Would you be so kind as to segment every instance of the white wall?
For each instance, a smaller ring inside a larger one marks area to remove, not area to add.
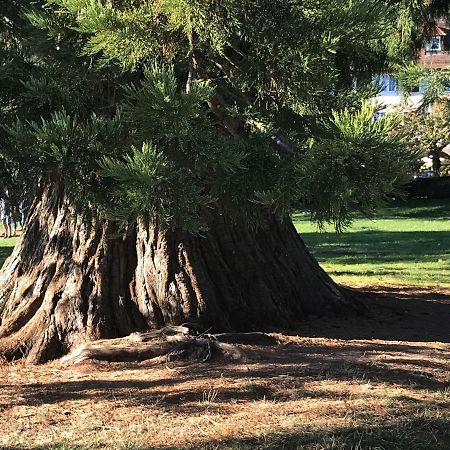
[[[387,113],[397,111],[395,112],[400,112],[405,110],[416,109],[420,106],[423,98],[423,93],[412,93],[405,99],[401,93],[382,93],[373,99],[376,104],[382,106],[383,108],[381,112]]]
[[[420,86],[419,91],[411,93],[406,99],[398,88],[398,84],[394,78],[387,74],[377,76],[374,81],[378,82],[381,86],[382,90],[378,96],[373,99],[376,104],[382,107],[381,113],[395,112],[400,112],[405,110],[418,109],[423,98],[423,93],[426,89],[426,86]]]

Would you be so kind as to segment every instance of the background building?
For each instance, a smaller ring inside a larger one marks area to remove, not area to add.
[[[423,98],[423,94],[426,90],[426,84],[424,83],[406,97],[403,92],[399,89],[397,80],[392,76],[388,74],[384,74],[377,77],[377,80],[382,87],[382,90],[375,101],[384,108],[379,113],[384,114],[389,112],[406,110],[417,109],[421,103]],[[428,68],[433,68],[440,69],[450,67],[450,27],[445,21],[441,20],[437,22],[437,24],[434,35],[430,39],[424,48],[420,50],[419,59],[419,63]]]

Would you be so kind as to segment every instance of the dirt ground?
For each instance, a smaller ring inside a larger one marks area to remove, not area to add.
[[[418,291],[380,287],[372,290],[365,301],[369,313],[362,315],[307,319],[297,334],[275,334],[281,343],[277,346],[244,348],[247,358],[242,361],[219,360],[188,365],[168,363],[160,360],[137,363],[86,363],[70,368],[62,368],[58,361],[42,366],[26,366],[21,363],[0,363],[0,449],[7,449],[173,449],[389,449],[450,449],[450,292]]]

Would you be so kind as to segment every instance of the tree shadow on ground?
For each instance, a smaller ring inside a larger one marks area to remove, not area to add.
[[[420,291],[400,288],[379,287],[368,290],[364,289],[351,289],[366,307],[368,313],[359,315],[353,314],[325,317],[313,317],[303,321],[301,328],[296,334],[305,337],[317,337],[349,340],[360,339],[397,341],[420,342],[435,342],[450,343],[450,295],[442,293],[437,294],[426,290]]]
[[[399,200],[389,203],[387,207],[382,208],[375,218],[388,219],[421,219],[448,220],[450,216],[450,203],[442,199],[430,199],[426,198],[422,199],[415,199],[409,198],[406,200]]]
[[[446,254],[450,254],[450,234],[445,231],[405,231],[393,232],[369,230],[360,231],[340,234],[336,233],[299,233],[312,250],[316,258],[329,264],[346,264],[353,265],[368,264],[372,265],[403,262],[408,263],[415,261],[419,263],[426,263],[435,262]]]
[[[371,383],[403,386],[415,392],[430,391],[446,393],[450,385],[450,381],[443,374],[448,373],[448,366],[433,359],[435,357],[450,360],[450,351],[446,350],[430,349],[425,346],[413,346],[364,342],[344,345],[338,342],[325,345],[315,344],[283,344],[277,347],[262,349],[247,349],[248,359],[244,362],[220,360],[214,362],[193,364],[187,367],[177,367],[177,375],[155,380],[117,379],[87,379],[15,385],[0,385],[3,400],[0,409],[4,410],[17,406],[36,406],[76,401],[111,401],[134,407],[139,406],[151,407],[164,412],[202,412],[212,407],[224,410],[237,404],[259,401],[287,401],[292,394],[298,399],[341,399],[347,395],[324,388],[310,388],[307,383],[314,379],[323,382]],[[146,371],[146,363],[136,364],[126,363],[126,371]],[[96,363],[88,363],[85,368],[97,372]],[[445,398],[450,408],[450,399]]]
[[[448,366],[450,362],[450,347],[443,344],[425,345],[425,339],[449,342],[448,316],[450,305],[448,296],[413,292],[380,288],[368,293],[364,301],[371,314],[328,318],[312,318],[306,321],[297,335],[285,336],[280,345],[265,347],[244,347],[244,361],[234,361],[221,359],[184,366],[180,363],[165,370],[163,365],[158,367],[158,378],[140,379],[156,367],[150,360],[139,363],[85,363],[73,369],[58,370],[58,380],[0,385],[0,410],[8,413],[10,408],[48,409],[48,405],[58,405],[66,411],[73,405],[98,402],[112,409],[117,407],[142,410],[151,415],[182,416],[187,419],[207,415],[221,417],[236,414],[236,408],[249,408],[254,404],[267,405],[268,411],[283,407],[286,414],[297,414],[293,403],[303,405],[320,404],[326,414],[344,414],[348,406],[354,426],[330,425],[326,426],[320,421],[302,421],[302,411],[294,430],[285,428],[282,422],[262,434],[252,438],[212,440],[179,447],[126,447],[135,450],[192,449],[200,450],[301,449],[311,450],[324,449],[347,450],[361,449],[448,449],[450,441],[450,406]],[[31,450],[87,450],[88,447],[55,444],[36,448]],[[371,409],[369,400],[382,403],[382,414]],[[425,334],[413,343],[417,327]],[[337,340],[308,338],[313,335],[339,338]],[[386,390],[392,388],[388,403],[384,405]],[[336,403],[346,409],[338,413],[333,408]],[[392,338],[381,341],[383,335]],[[374,390],[364,391],[366,385]],[[437,325],[432,321],[442,319]],[[114,448],[106,445],[98,448]],[[83,378],[71,380],[72,376]]]
[[[443,220],[448,220],[450,217],[450,203],[442,199],[430,199],[426,198],[422,199],[415,199],[409,198],[406,200],[397,200],[389,203],[385,206],[378,209],[374,215],[373,220],[386,220],[409,219],[420,219]],[[299,221],[309,221],[309,214],[301,212],[294,214],[294,218]],[[361,214],[357,216],[357,218],[366,219],[367,217]]]
[[[214,440],[183,446],[142,446],[128,445],[126,450],[273,450],[316,450],[320,449],[345,450],[383,449],[390,450],[448,450],[450,439],[450,421],[444,418],[431,418],[400,416],[393,423],[385,424],[373,424],[369,423],[357,426],[316,428],[299,425],[296,430],[292,431],[277,430],[259,437],[247,438]],[[75,445],[68,443],[54,443],[47,445],[26,448],[30,450],[93,450],[92,446]],[[0,447],[1,450],[23,450],[23,447]],[[97,448],[116,448],[111,444],[103,446],[100,442]]]
[[[448,346],[426,346],[424,342],[450,343],[450,297],[443,294],[439,296],[425,292],[423,300],[417,292],[411,297],[411,292],[395,290],[395,298],[391,289],[380,289],[376,291],[365,291],[364,301],[370,314],[314,318],[304,321],[300,329],[277,346],[244,348],[245,360],[236,362],[222,359],[202,364],[198,363],[183,367],[174,366],[176,377],[169,372],[167,376],[156,380],[110,379],[83,380],[13,385],[0,385],[0,390],[11,403],[3,401],[2,407],[7,409],[13,405],[31,405],[54,404],[66,401],[105,399],[112,398],[121,400],[132,405],[156,405],[161,409],[179,408],[188,402],[193,410],[198,406],[204,409],[206,389],[201,380],[239,379],[254,380],[244,386],[222,386],[217,393],[217,403],[246,402],[262,399],[278,399],[287,388],[296,390],[296,395],[306,398],[334,397],[332,392],[311,391],[304,386],[305,380],[312,379],[343,381],[365,380],[411,387],[416,390],[429,389],[441,391],[449,387],[449,379],[441,375],[449,372],[450,354]],[[151,366],[150,361],[114,366],[105,363],[105,373],[126,367],[127,371],[137,371],[148,370]],[[102,363],[87,363],[86,367],[88,371],[91,364],[96,373],[101,376]],[[312,337],[339,339],[322,343],[315,340],[307,340]],[[190,382],[197,383],[197,388],[190,386]],[[262,382],[270,381],[269,387]]]

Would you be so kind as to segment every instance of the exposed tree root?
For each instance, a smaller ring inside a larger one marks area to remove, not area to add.
[[[61,364],[66,366],[75,365],[88,360],[99,360],[115,362],[128,361],[141,361],[158,357],[165,356],[169,362],[182,359],[190,359],[205,362],[219,354],[235,360],[243,359],[244,356],[240,348],[232,344],[251,345],[272,345],[277,344],[277,340],[264,333],[225,333],[213,335],[208,334],[200,335],[192,335],[190,329],[184,326],[169,326],[162,329],[146,333],[135,333],[123,338],[99,340],[81,345],[69,354],[61,359]]]

